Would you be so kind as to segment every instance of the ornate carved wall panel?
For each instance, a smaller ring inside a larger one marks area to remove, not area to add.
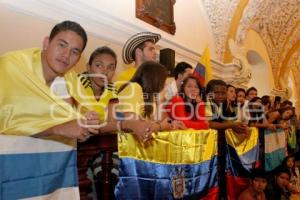
[[[210,21],[213,32],[214,37],[215,39],[216,51],[217,59],[221,61],[223,59],[225,46],[225,42],[231,21],[232,18],[235,10],[239,2],[239,0],[234,0],[230,1],[226,0],[202,0],[203,4],[205,8]]]
[[[275,88],[283,91],[287,89],[288,75],[290,70],[292,70],[294,76],[299,78],[300,72],[299,58],[300,40],[300,0],[249,0],[248,4],[245,8],[242,17],[239,22],[237,33],[235,39],[238,45],[242,45],[245,38],[249,30],[252,29],[258,33],[264,42],[267,49],[275,82]],[[225,1],[227,0],[202,0],[204,6],[208,15],[215,38],[216,52],[219,60],[222,60],[225,51],[226,37],[230,28],[230,22],[232,19],[232,15],[239,7],[237,6],[241,0]],[[295,96],[300,96],[300,81],[295,79],[295,84],[297,87]]]

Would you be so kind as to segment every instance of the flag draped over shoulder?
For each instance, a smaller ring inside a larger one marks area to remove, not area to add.
[[[76,150],[71,146],[66,144],[75,145],[76,140],[60,136],[44,136],[48,139],[40,139],[29,137],[55,126],[82,117],[69,104],[53,93],[47,85],[44,78],[41,57],[41,49],[33,48],[8,53],[0,56],[0,200],[21,199],[79,199],[79,192],[77,184]]]
[[[208,47],[209,46],[207,46],[204,51],[200,59],[200,61],[196,66],[193,73],[194,76],[197,77],[201,84],[201,86],[205,86],[208,81],[212,79],[212,70],[210,58],[210,51]]]
[[[75,149],[71,146],[49,140],[46,140],[23,136],[0,135],[0,200],[23,199],[37,199],[41,200],[45,199],[71,199],[73,200],[80,199],[79,194],[76,161],[77,155]]]
[[[257,129],[253,127],[249,129],[250,133],[249,132],[249,137],[245,138],[245,136],[236,134],[230,129],[226,130],[225,134],[227,145],[227,157],[226,161],[227,175],[226,174],[227,182],[227,196],[229,200],[237,199],[239,193],[245,189],[248,185],[248,178],[251,170],[255,165],[259,158],[259,133]]]
[[[273,131],[266,129],[264,130],[265,146],[265,169],[266,171],[270,171],[274,169],[280,165],[284,159],[286,155],[286,138],[284,130],[280,129],[275,130],[277,131]]]
[[[202,198],[211,199],[217,199],[218,192],[217,177],[217,130],[188,130],[182,131],[160,132],[154,136],[154,140],[147,146],[142,146],[132,135],[128,134],[126,136],[120,135],[118,140],[120,163],[119,181],[115,189],[115,195],[117,199],[178,199],[183,198],[198,199]]]
[[[34,48],[8,53],[0,56],[0,133],[10,135],[33,135],[54,126],[76,119],[78,116],[77,112],[67,103],[54,94],[46,84],[43,75],[41,59],[41,50]]]

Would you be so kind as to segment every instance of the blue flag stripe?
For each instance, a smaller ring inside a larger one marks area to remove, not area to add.
[[[265,167],[266,171],[270,171],[274,169],[280,165],[284,159],[285,157],[285,149],[283,148],[272,152],[273,153],[265,153]]]
[[[242,155],[239,156],[233,146],[227,145],[227,154],[226,167],[232,174],[234,176],[246,177],[250,175],[249,174],[254,165],[258,159],[258,154],[259,150],[258,145],[256,146],[251,150]]]
[[[0,155],[0,189],[1,199],[16,199],[34,197],[49,194],[60,188],[72,187],[78,185],[77,168],[76,164],[77,160],[77,155],[75,150],[70,151],[45,153],[38,153],[18,154]]]
[[[201,63],[197,63],[197,65],[194,70],[195,70],[195,72],[202,76],[206,75],[205,74],[205,68]]]
[[[183,194],[187,197],[199,197],[206,194],[210,188],[217,186],[217,157],[215,156],[210,160],[196,164],[182,165],[175,165],[154,163],[128,158],[121,158],[120,175],[118,184],[115,189],[115,194],[117,199],[173,199],[172,186],[172,178],[178,169],[182,169],[184,172],[186,192]]]

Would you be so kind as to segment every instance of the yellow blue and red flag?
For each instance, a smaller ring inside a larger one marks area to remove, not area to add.
[[[115,195],[116,199],[145,199],[143,200],[152,199],[218,199],[217,166],[217,131],[212,129],[208,130],[190,130],[185,130],[166,132],[160,132],[154,136],[154,140],[147,146],[142,146],[133,136],[129,134],[125,136],[119,135],[119,142],[118,140],[120,162],[119,181],[115,189]]]
[[[207,46],[204,51],[200,59],[200,62],[198,62],[194,70],[193,74],[200,82],[202,87],[204,87],[208,81],[212,79],[212,70],[210,56],[210,51],[208,47],[209,46]]]
[[[251,127],[249,130],[250,132],[248,137],[234,133],[231,129],[226,130],[225,134],[227,145],[227,152],[226,167],[227,175],[226,173],[227,185],[227,199],[232,200],[237,199],[240,192],[244,190],[248,185],[248,179],[250,172],[255,166],[259,158],[259,133],[257,128]]]

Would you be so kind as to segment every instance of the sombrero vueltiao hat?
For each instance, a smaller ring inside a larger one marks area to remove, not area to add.
[[[157,43],[161,38],[161,35],[159,34],[154,33],[150,32],[141,32],[134,35],[128,39],[123,47],[122,56],[122,58],[125,64],[129,64],[133,62],[134,60],[132,56],[134,51],[138,45],[139,45],[144,42],[149,40],[155,42],[153,43]]]

